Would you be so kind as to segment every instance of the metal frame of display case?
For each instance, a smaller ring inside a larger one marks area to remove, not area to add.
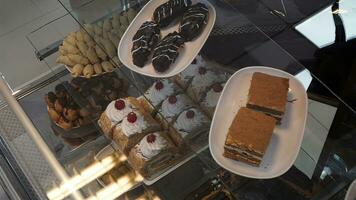
[[[5,98],[5,100],[9,106],[13,111],[24,127],[25,129],[37,146],[42,155],[46,160],[49,164],[53,171],[63,182],[68,182],[69,176],[62,166],[58,161],[43,139],[40,135],[38,131],[33,124],[19,104],[16,99],[12,94],[12,92],[10,88],[5,81],[5,78],[0,74],[1,78],[0,83],[0,91]],[[78,192],[74,191],[72,194],[75,199],[82,199],[82,196]]]
[[[37,195],[34,191],[31,185],[22,171],[4,143],[2,138],[0,138],[0,167],[1,172],[0,172],[3,177],[0,177],[1,185],[5,186],[5,192],[9,194],[11,198],[16,199],[39,199]]]

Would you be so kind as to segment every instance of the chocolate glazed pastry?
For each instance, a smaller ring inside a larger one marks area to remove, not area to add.
[[[202,31],[207,22],[209,14],[208,8],[203,4],[202,3],[198,3],[188,8],[188,9],[184,14],[181,22],[180,29],[180,34],[184,37],[186,41],[190,41],[197,37]]]
[[[162,28],[167,26],[175,19],[183,14],[192,3],[191,0],[169,0],[169,1],[163,4],[156,8],[153,15],[154,19],[155,22]]]
[[[170,33],[165,37],[164,37],[154,50],[153,59],[152,57],[152,62],[154,69],[158,72],[162,72],[166,71],[169,67],[175,60],[179,54],[178,52],[180,48],[184,43],[184,39],[183,38],[179,33],[175,32],[171,33]]]
[[[49,92],[46,96],[45,94],[45,100],[49,108],[53,108],[55,105],[55,104],[57,97],[53,92]]]
[[[61,98],[66,96],[67,92],[66,87],[65,88],[64,83],[62,83],[55,86],[55,93],[58,98]]]
[[[136,66],[141,67],[143,67],[149,56],[153,47],[155,46],[158,41],[160,37],[160,31],[157,24],[155,22],[149,21],[145,21],[141,26],[133,38],[133,46],[131,52],[132,52],[133,62]]]

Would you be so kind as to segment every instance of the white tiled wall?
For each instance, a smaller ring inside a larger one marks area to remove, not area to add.
[[[41,16],[42,14],[38,8],[31,1],[25,0],[1,0],[0,15],[0,23],[1,27],[0,32],[0,36],[6,35],[30,22],[35,19]]]
[[[61,39],[71,31],[75,31],[79,29],[79,25],[68,13],[57,0],[0,0],[0,70],[5,76],[13,90],[15,90],[49,71],[48,65],[54,68],[55,64],[53,57],[46,61],[40,61],[36,58],[33,46],[40,50]],[[119,8],[119,0],[94,1],[89,4],[85,4],[88,0],[74,0],[70,1],[63,1],[69,10],[73,10],[71,4],[76,11],[71,13],[81,22],[90,22],[101,17]],[[74,6],[79,2],[83,6],[79,9]],[[34,30],[37,30],[35,33],[31,34]],[[39,30],[36,29],[43,27]]]
[[[34,30],[55,19],[62,16],[66,13],[57,0],[0,0],[0,66],[0,70],[5,76],[10,85],[13,89],[18,87],[30,80],[35,79],[38,75],[48,71],[48,67],[44,63],[39,61],[35,56],[34,50],[27,38],[25,37]],[[44,39],[51,35],[45,34],[41,37]]]

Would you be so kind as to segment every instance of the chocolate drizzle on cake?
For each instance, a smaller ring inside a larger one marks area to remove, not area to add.
[[[201,3],[197,3],[189,8],[184,14],[181,22],[180,29],[180,34],[184,37],[186,41],[191,41],[201,33],[204,27],[207,23],[208,17],[209,12],[207,7],[203,4]]]
[[[154,67],[157,72],[162,72],[166,71],[169,67],[175,60],[179,54],[178,52],[180,48],[184,43],[184,40],[181,35],[176,32],[174,32],[169,34],[165,37],[162,40],[157,46],[154,50],[153,58],[152,59],[152,63]]]
[[[191,0],[169,0],[169,1],[163,4],[156,8],[153,15],[154,19],[155,22],[161,27],[165,27],[169,25],[172,21],[183,14],[192,3]]]
[[[133,62],[134,64],[140,67],[144,66],[146,61],[147,61],[152,49],[158,41],[160,37],[160,31],[157,24],[155,22],[149,21],[145,21],[141,26],[133,38],[133,46],[131,52],[132,50]]]

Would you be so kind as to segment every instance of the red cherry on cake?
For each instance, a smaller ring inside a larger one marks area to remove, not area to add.
[[[213,85],[213,90],[217,93],[221,92],[223,89],[223,87],[219,84],[218,83]]]
[[[198,72],[198,73],[202,75],[206,74],[207,70],[205,67],[199,67]]]
[[[193,110],[190,110],[186,112],[186,117],[189,119],[195,118],[194,117],[195,114]]]
[[[155,85],[156,90],[161,90],[164,86],[162,82],[161,81],[157,81]]]
[[[125,101],[124,101],[120,99],[121,100],[117,100],[115,103],[115,107],[117,110],[121,110],[125,108]]]
[[[127,116],[127,121],[131,123],[135,123],[137,119],[137,117],[136,113],[132,112],[130,112]]]
[[[148,143],[154,143],[156,139],[156,136],[154,134],[150,134],[146,137],[148,138],[146,138]]]
[[[169,103],[171,104],[175,104],[177,101],[177,97],[173,95],[174,96],[170,96],[168,100]]]

